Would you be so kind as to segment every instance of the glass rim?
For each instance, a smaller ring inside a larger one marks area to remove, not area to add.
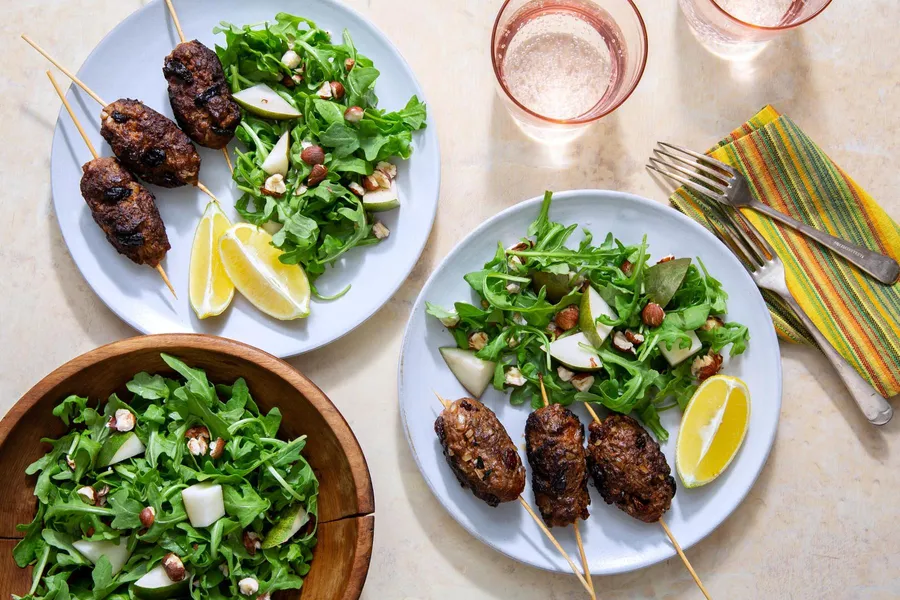
[[[719,0],[710,0],[713,6],[719,11],[728,19],[742,26],[757,30],[774,32],[785,31],[798,27],[808,22],[816,17],[824,11],[830,4],[833,0],[825,0],[824,4],[819,9],[809,16],[803,19],[785,26],[766,26],[750,23],[742,20],[736,17],[719,5]]]
[[[526,107],[514,97],[502,79],[494,50],[501,17],[508,6],[514,0],[505,0],[498,12],[493,25],[491,39],[491,61],[496,80],[506,96],[510,100],[520,109],[529,115],[548,123],[563,125],[582,125],[591,123],[608,115],[621,106],[632,94],[640,82],[644,73],[648,58],[648,39],[646,26],[643,18],[638,8],[633,0],[620,0],[630,5],[637,18],[641,35],[643,55],[639,69],[634,82],[620,100],[608,109],[595,116],[588,118],[558,119],[542,115]]]

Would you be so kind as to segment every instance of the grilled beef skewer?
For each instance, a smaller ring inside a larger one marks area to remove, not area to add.
[[[525,486],[525,471],[518,453],[508,433],[493,411],[477,400],[470,398],[463,398],[450,403],[441,413],[435,422],[434,429],[443,448],[443,452],[453,472],[463,487],[471,489],[474,495],[494,508],[500,503],[518,499]]]
[[[637,421],[628,415],[609,415],[602,422],[594,421],[589,426],[590,435],[587,450],[587,463],[592,478],[603,499],[609,504],[613,504],[634,518],[649,523],[657,522],[669,508],[676,491],[676,485],[669,466],[657,443]]]
[[[551,527],[565,527],[589,516],[590,495],[587,488],[588,478],[584,447],[584,428],[580,421],[571,411],[559,404],[553,404],[539,409],[529,415],[525,430],[527,457],[532,469],[532,484],[536,503],[546,524]]]
[[[134,179],[117,159],[110,157],[95,158],[82,166],[83,174],[80,185],[82,194],[96,222],[104,232],[108,240],[118,252],[139,265],[148,265],[155,268],[162,261],[170,247],[164,224],[159,214],[153,194]]]
[[[214,149],[222,149],[231,141],[241,120],[241,112],[226,82],[221,62],[215,53],[197,40],[180,43],[165,59],[163,73],[168,83],[169,99],[177,122],[187,135],[199,145]]]
[[[123,165],[144,181],[167,188],[173,188],[185,185],[197,185],[201,159],[189,137],[171,120],[137,100],[120,99],[104,107],[101,112],[101,134]]]

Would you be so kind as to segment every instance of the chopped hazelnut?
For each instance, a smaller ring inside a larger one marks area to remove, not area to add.
[[[594,382],[594,377],[584,373],[580,373],[573,376],[570,383],[580,392],[587,392],[592,386]]]
[[[184,580],[186,573],[182,560],[175,554],[170,552],[164,556],[162,563],[165,571],[169,579],[174,582],[178,582]]]
[[[709,354],[696,358],[691,365],[691,374],[701,382],[716,374],[721,370],[723,362],[723,357],[717,353],[710,352]]]
[[[150,528],[153,524],[155,520],[156,510],[151,506],[146,506],[141,512],[139,516],[140,521],[143,527]]]
[[[345,120],[351,123],[358,123],[363,119],[364,115],[364,111],[361,107],[357,106],[351,106],[345,110],[344,115]]]
[[[89,486],[81,486],[76,492],[79,497],[86,503],[92,506],[96,504],[96,492],[93,487]]]
[[[322,182],[326,178],[328,171],[327,167],[322,164],[316,164],[312,169],[309,176],[307,180],[307,185],[312,188]]]
[[[576,327],[578,324],[580,313],[579,308],[574,305],[570,305],[555,314],[554,320],[562,331],[568,331]]]
[[[622,332],[616,331],[613,336],[612,342],[611,343],[614,348],[619,351],[625,353],[633,354],[634,344],[628,340],[626,335]]]
[[[205,438],[200,437],[188,439],[187,447],[191,455],[196,456],[202,456],[206,454],[208,449],[208,444]]]
[[[477,331],[471,333],[468,338],[468,344],[469,348],[477,351],[482,349],[486,346],[489,339],[487,334],[481,331]]]
[[[135,418],[133,413],[126,409],[118,409],[115,413],[115,429],[120,432],[127,432],[133,430],[135,426]]]
[[[282,196],[286,191],[286,186],[283,175],[276,173],[267,178],[261,191],[264,195],[277,196]]]
[[[373,233],[377,239],[382,240],[386,239],[390,234],[390,230],[380,221],[376,221],[373,226]]]
[[[557,369],[558,376],[563,382],[567,382],[571,381],[575,374],[576,373],[561,365]]]
[[[649,302],[644,308],[642,312],[642,320],[645,325],[652,328],[658,327],[662,324],[665,317],[665,313],[662,307],[655,303]]]
[[[238,586],[241,594],[248,596],[254,594],[258,591],[259,587],[257,580],[251,577],[247,577],[242,579],[238,582]]]
[[[506,371],[505,378],[505,383],[510,386],[521,387],[528,381],[517,367],[511,367]]]

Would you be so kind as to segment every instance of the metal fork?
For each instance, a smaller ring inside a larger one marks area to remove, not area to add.
[[[668,177],[705,196],[732,207],[748,207],[765,214],[817,241],[883,283],[894,284],[900,276],[900,264],[892,258],[833,236],[792,218],[754,199],[743,175],[731,166],[703,154],[675,145],[664,142],[658,142],[659,147],[653,151],[657,158],[651,157],[647,168]]]
[[[893,413],[891,405],[840,355],[803,310],[791,294],[786,284],[785,271],[782,263],[772,247],[752,224],[741,215],[739,211],[720,206],[710,201],[705,201],[704,207],[717,236],[732,250],[747,269],[758,287],[775,293],[785,301],[806,327],[826,357],[832,364],[853,398],[867,419],[874,425],[884,425],[890,421]]]

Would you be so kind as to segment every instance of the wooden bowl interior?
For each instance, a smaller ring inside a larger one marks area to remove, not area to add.
[[[285,363],[258,350],[234,342],[206,336],[180,335],[135,338],[100,348],[63,366],[30,390],[0,422],[0,476],[8,483],[0,509],[0,552],[4,552],[0,570],[0,592],[24,595],[30,586],[30,574],[16,566],[10,554],[16,538],[23,537],[15,525],[32,521],[37,502],[33,495],[34,477],[25,476],[25,467],[45,453],[50,445],[38,443],[41,438],[59,437],[66,429],[51,411],[57,403],[72,393],[104,400],[115,391],[124,399],[132,397],[124,386],[137,372],[173,373],[160,357],[161,351],[176,356],[189,365],[204,370],[211,382],[229,384],[241,376],[247,381],[252,396],[264,413],[277,405],[283,417],[279,438],[291,439],[301,435],[309,436],[304,454],[320,481],[318,543],[302,593],[302,598],[353,600],[359,597],[368,567],[374,527],[374,503],[368,471],[358,443],[341,415],[319,389]],[[298,593],[280,596],[298,598]]]

